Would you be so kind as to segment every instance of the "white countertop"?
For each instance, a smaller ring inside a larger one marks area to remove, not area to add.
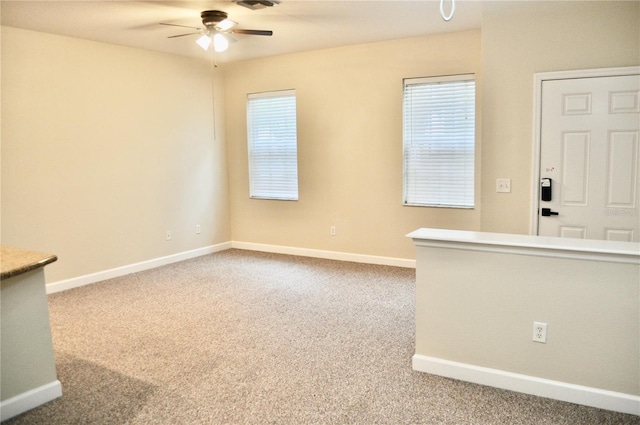
[[[499,250],[511,250],[515,253],[532,253],[545,251],[550,255],[554,252],[560,256],[573,256],[581,253],[609,257],[613,256],[628,259],[624,262],[640,263],[640,243],[566,238],[482,232],[426,228],[422,228],[408,234],[407,236],[413,239],[416,245],[444,245],[461,248],[466,245],[466,249]]]

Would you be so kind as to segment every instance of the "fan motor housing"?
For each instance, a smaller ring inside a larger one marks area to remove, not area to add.
[[[210,26],[215,25],[226,19],[227,19],[227,13],[222,11],[214,10],[205,11],[201,12],[202,23],[206,26]]]

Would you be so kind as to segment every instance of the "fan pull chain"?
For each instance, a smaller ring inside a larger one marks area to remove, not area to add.
[[[213,115],[212,120],[212,124],[213,138],[214,142],[217,141],[217,131],[216,110],[215,106],[216,96],[215,86],[216,80],[215,76],[216,72],[216,68],[218,67],[217,63],[215,50],[212,49],[211,58],[211,85],[212,107],[212,113]]]
[[[451,0],[451,9],[449,15],[445,15],[444,8],[444,1],[446,0],[440,0],[440,12],[443,20],[447,22],[451,20],[454,14],[455,10],[455,0]]]

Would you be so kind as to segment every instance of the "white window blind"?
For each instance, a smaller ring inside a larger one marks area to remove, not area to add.
[[[412,79],[405,79],[404,84],[403,121],[404,179],[403,202],[407,205],[467,208],[474,208],[475,116],[475,80],[473,75]]]
[[[250,197],[254,198],[288,200],[298,200],[298,194],[296,101],[295,90],[282,91],[252,94],[248,95],[247,110],[248,144],[249,162]]]

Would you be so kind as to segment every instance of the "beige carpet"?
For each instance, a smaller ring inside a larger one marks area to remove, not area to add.
[[[412,371],[411,363],[414,347],[415,270],[231,250],[51,295],[49,301],[58,375],[63,387],[63,397],[6,422],[12,424],[440,424],[640,424],[640,418],[437,377]]]

